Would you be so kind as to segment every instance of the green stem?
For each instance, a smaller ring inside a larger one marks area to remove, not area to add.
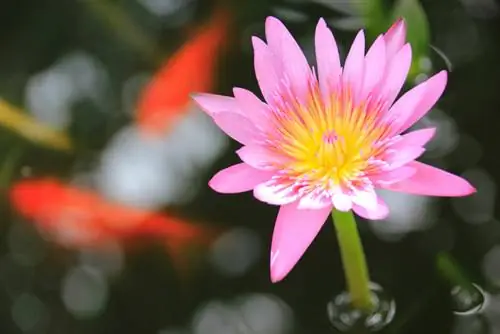
[[[369,312],[373,309],[373,305],[369,285],[370,281],[363,248],[359,235],[355,219],[351,211],[347,212],[338,211],[334,209],[332,212],[332,216],[337,235],[347,284],[353,306],[358,309]]]
[[[449,253],[445,252],[441,252],[436,255],[436,265],[439,271],[440,275],[444,277],[450,284],[458,286],[472,294],[476,293],[476,289],[473,285],[471,281],[460,266],[456,261]]]

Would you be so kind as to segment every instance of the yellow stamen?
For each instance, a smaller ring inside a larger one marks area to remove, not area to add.
[[[314,89],[310,96],[309,102],[305,105],[295,102],[287,105],[284,110],[277,110],[274,115],[274,132],[268,134],[269,141],[272,145],[271,149],[277,153],[286,156],[287,165],[276,167],[285,171],[288,176],[299,179],[305,179],[321,183],[324,187],[335,186],[351,181],[363,173],[368,166],[370,158],[380,153],[380,148],[377,144],[384,136],[387,131],[387,126],[379,122],[379,105],[367,102],[353,106],[350,91],[345,91],[337,96],[333,96],[328,104],[321,100],[319,89]]]

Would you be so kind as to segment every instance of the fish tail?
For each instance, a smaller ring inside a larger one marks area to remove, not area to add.
[[[178,50],[168,57],[165,62],[143,90],[139,99],[137,107],[137,122],[142,132],[154,137],[167,133],[184,116],[190,112],[191,93],[205,91],[209,92],[214,89],[217,74],[216,67],[218,58],[225,46],[230,25],[231,15],[225,8],[217,8],[211,17],[209,21],[196,27],[189,38]]]

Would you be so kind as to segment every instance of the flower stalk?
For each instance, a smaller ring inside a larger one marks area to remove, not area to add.
[[[447,280],[450,284],[455,285],[463,289],[469,293],[469,294],[473,295],[478,292],[464,271],[453,257],[448,253],[443,251],[436,255],[436,265],[438,269],[440,275]]]
[[[351,300],[352,306],[368,313],[372,311],[373,305],[369,286],[370,282],[368,269],[363,248],[358,231],[355,219],[353,215],[352,211],[344,212],[334,209],[332,212],[332,218],[336,231],[347,285]]]

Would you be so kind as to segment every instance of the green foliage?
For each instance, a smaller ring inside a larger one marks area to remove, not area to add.
[[[412,45],[413,62],[409,77],[410,80],[421,71],[419,65],[422,58],[427,56],[429,48],[430,38],[430,30],[428,20],[424,10],[419,1],[420,0],[398,0],[393,9],[391,19],[394,21],[403,16],[407,24],[407,41]]]
[[[374,39],[376,36],[384,31],[388,23],[388,17],[386,17],[386,9],[384,5],[383,0],[352,0],[352,4],[358,11],[363,18],[365,24],[368,37]]]
[[[413,81],[418,74],[422,72],[421,64],[421,60],[427,56],[429,50],[430,36],[430,30],[428,20],[424,10],[419,0],[397,0],[393,8],[389,9],[385,8],[383,0],[374,0],[366,1],[352,0],[353,5],[362,17],[366,27],[367,36],[372,40],[377,36],[385,31],[399,18],[404,18],[407,25],[407,40],[412,46],[413,61],[408,78],[409,81]]]

